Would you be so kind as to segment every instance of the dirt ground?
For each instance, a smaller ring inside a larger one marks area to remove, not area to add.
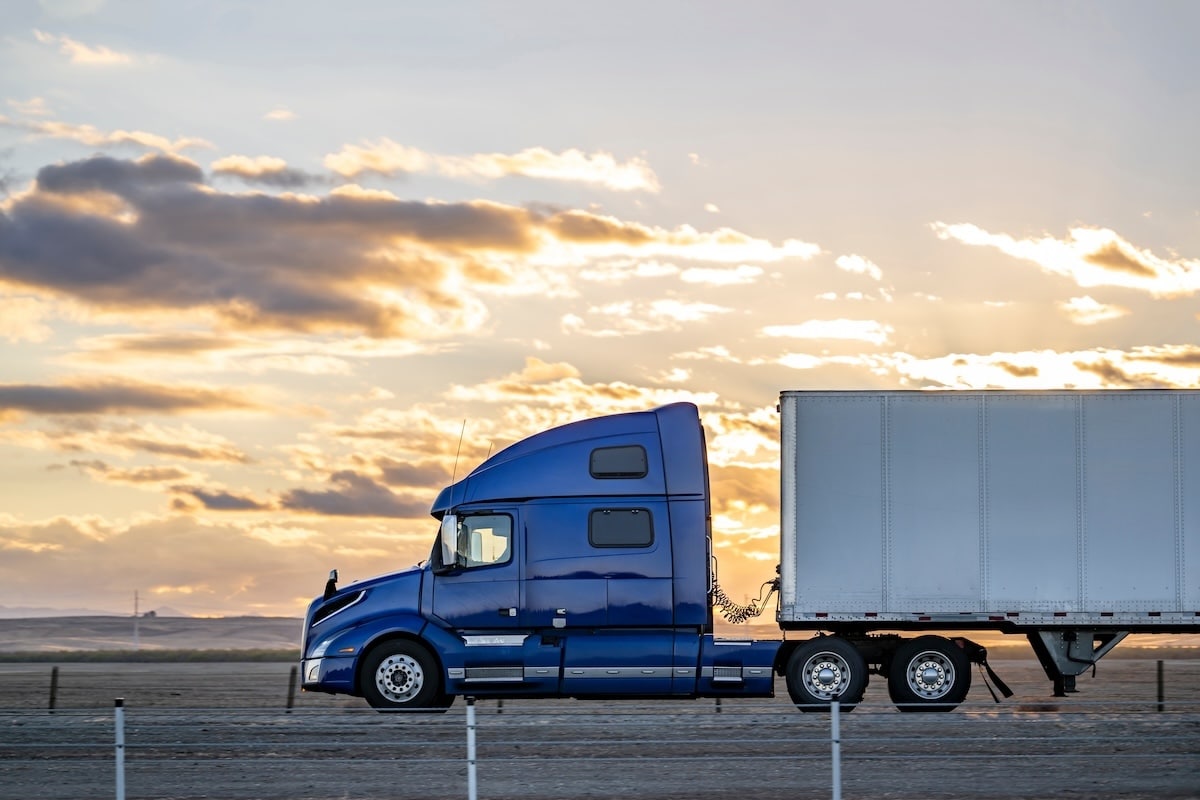
[[[467,798],[467,713],[462,698],[445,714],[379,715],[354,698],[299,694],[287,710],[291,666],[285,663],[119,664],[60,665],[54,711],[49,710],[50,664],[0,664],[0,796],[38,800],[114,797],[116,776],[115,698],[123,698],[126,796],[130,798]],[[1200,798],[1200,659],[1174,659],[1163,662],[1164,710],[1159,713],[1156,659],[1102,660],[1096,678],[1080,677],[1078,694],[1056,700],[1036,661],[999,659],[992,664],[1017,695],[996,705],[977,675],[968,702],[950,714],[900,714],[889,704],[882,680],[873,682],[861,707],[840,717],[841,787],[845,798]],[[734,701],[480,701],[475,705],[478,797],[551,799],[632,797],[641,800],[696,798],[824,798],[832,796],[831,720],[828,714],[804,714],[789,705],[781,682],[775,700]]]

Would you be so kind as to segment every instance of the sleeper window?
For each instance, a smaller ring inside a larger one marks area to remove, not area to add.
[[[589,543],[595,547],[649,547],[653,541],[653,526],[650,512],[646,509],[598,509],[591,512],[589,520]]]

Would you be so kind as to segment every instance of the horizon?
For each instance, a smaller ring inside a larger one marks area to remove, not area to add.
[[[0,605],[120,609],[134,599],[191,615],[301,616],[334,567],[346,583],[406,568],[428,558],[438,527],[428,513],[437,491],[502,447],[555,424],[683,400],[698,404],[709,437],[714,543],[723,587],[736,602],[754,597],[779,560],[778,392],[791,389],[1200,388],[1200,154],[1198,4],[861,2],[831,8],[816,2],[607,4],[604,9],[557,3],[423,5],[211,2],[154,14],[122,0],[17,0],[6,7],[0,45]]]

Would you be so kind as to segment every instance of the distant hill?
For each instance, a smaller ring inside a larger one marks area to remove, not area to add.
[[[137,617],[137,650],[217,650],[298,649],[303,620],[283,617],[242,617],[198,618],[158,615]],[[112,616],[86,615],[0,619],[0,638],[9,652],[45,652],[91,650],[135,650],[133,616]]]
[[[0,619],[21,619],[55,617],[66,617],[99,616],[113,617],[132,616],[111,611],[80,608],[12,607],[0,605]],[[158,608],[145,610],[138,616],[148,616],[187,617],[191,615],[168,606],[163,606]]]
[[[18,619],[52,617],[106,616],[122,616],[113,611],[78,608],[14,607],[0,605],[0,619]]]

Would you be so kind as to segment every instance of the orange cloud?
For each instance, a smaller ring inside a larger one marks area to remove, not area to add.
[[[958,241],[968,245],[992,247],[1010,256],[1035,263],[1045,272],[1069,278],[1081,287],[1116,286],[1144,291],[1156,297],[1173,297],[1188,296],[1200,291],[1200,260],[1178,257],[1163,258],[1146,249],[1138,248],[1110,229],[1083,227],[1071,228],[1065,240],[1049,236],[1019,239],[1007,234],[993,234],[972,224],[951,224],[936,222],[930,225],[940,239]]]
[[[432,340],[481,330],[489,318],[485,295],[526,294],[569,295],[572,268],[665,255],[703,262],[730,263],[811,258],[820,248],[794,239],[777,244],[725,228],[703,233],[685,225],[669,231],[576,210],[543,213],[487,201],[449,203],[404,201],[385,193],[335,192],[323,198],[305,195],[225,194],[206,185],[203,172],[191,160],[153,154],[133,161],[99,157],[41,168],[34,189],[0,207],[0,284],[75,300],[85,307],[134,315],[173,312],[173,317],[246,331],[291,331],[305,334],[360,331],[372,337]],[[648,330],[700,320],[724,309],[667,298],[646,304],[643,316]],[[282,175],[280,163],[234,160],[222,167],[246,175]],[[741,265],[733,274],[745,280],[757,269]]]

